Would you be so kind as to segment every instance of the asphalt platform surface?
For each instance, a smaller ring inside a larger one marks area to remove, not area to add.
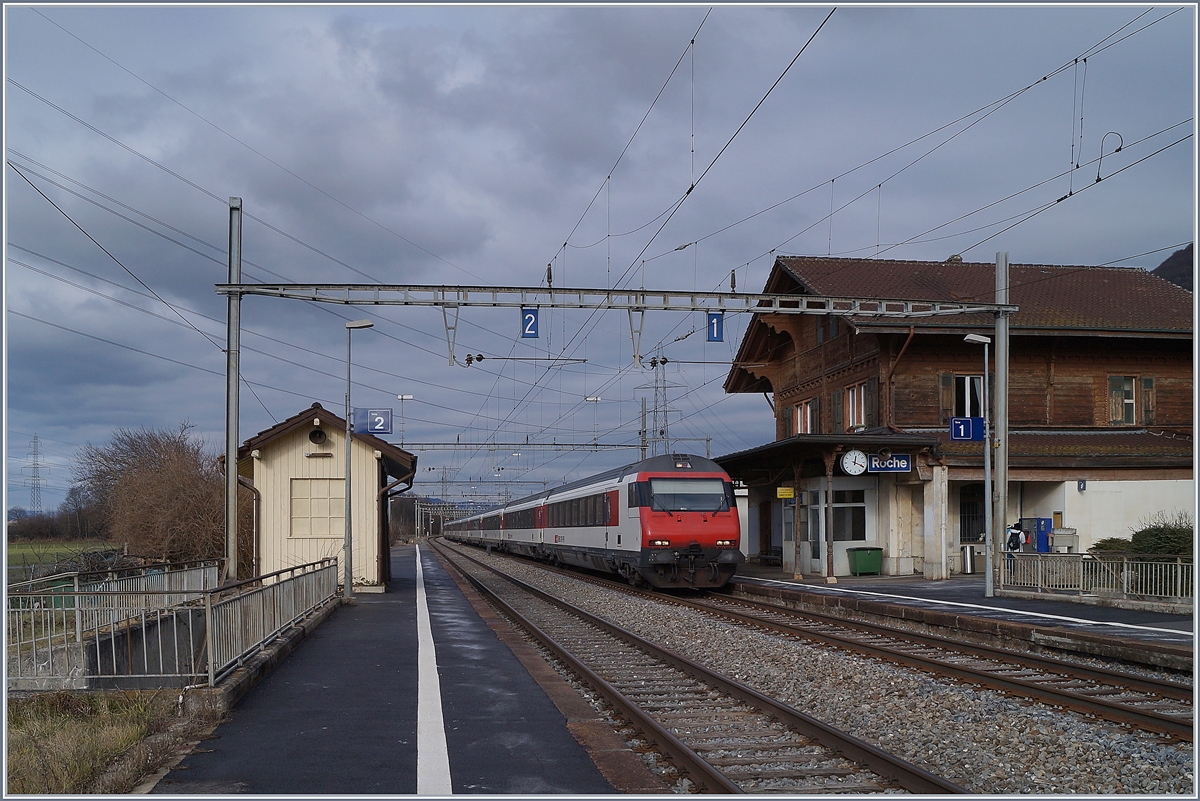
[[[385,594],[358,593],[358,605],[340,607],[235,706],[228,719],[149,791],[158,794],[219,795],[238,793],[273,795],[412,795],[417,789],[418,656],[415,549],[407,547],[392,550],[393,581]],[[568,729],[563,715],[515,656],[482,619],[433,555],[423,550],[422,570],[436,652],[451,783],[454,794],[614,794],[614,789]]]
[[[1181,615],[1093,605],[1066,600],[994,596],[985,598],[985,577],[979,573],[968,575],[957,574],[946,580],[932,581],[919,576],[864,576],[838,577],[836,584],[826,584],[823,578],[793,579],[777,567],[748,564],[741,566],[733,581],[752,585],[794,588],[809,593],[849,596],[900,606],[912,606],[996,619],[1031,626],[1045,626],[1088,633],[1092,635],[1160,643],[1194,648],[1195,615]]]

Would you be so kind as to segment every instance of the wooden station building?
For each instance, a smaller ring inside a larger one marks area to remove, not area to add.
[[[256,574],[261,575],[328,557],[343,557],[345,540],[345,512],[346,420],[316,404],[247,440],[238,450],[238,473],[252,485],[259,507],[255,527]],[[390,578],[389,525],[389,498],[411,488],[416,471],[417,456],[370,434],[354,433],[351,447],[352,493],[353,585],[356,592],[383,592]],[[342,583],[345,587],[344,558]]]
[[[966,334],[994,335],[991,315],[920,317],[910,319],[764,314],[752,320],[724,386],[727,392],[765,393],[775,409],[776,441],[716,460],[749,487],[747,546],[750,556],[777,553],[796,575],[828,575],[825,528],[832,524],[833,575],[848,575],[847,548],[866,546],[882,548],[884,574],[919,574],[938,580],[962,569],[963,545],[982,550],[984,521],[983,443],[950,440],[950,417],[982,417],[983,347],[963,341]],[[1076,529],[1076,551],[1104,537],[1123,537],[1151,515],[1193,509],[1193,294],[1142,269],[1014,264],[1009,266],[1010,303],[1020,308],[1010,317],[1008,511],[995,530],[1022,518],[1049,519],[1055,529]],[[763,292],[829,297],[994,302],[996,265],[992,263],[898,261],[823,257],[777,257]]]

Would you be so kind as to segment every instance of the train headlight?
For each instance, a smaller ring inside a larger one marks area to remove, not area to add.
[[[721,547],[731,547],[736,546],[737,542],[736,540],[724,539],[726,540],[716,540],[716,546]]]
[[[653,539],[648,542],[651,547],[670,547],[670,541],[666,539]]]

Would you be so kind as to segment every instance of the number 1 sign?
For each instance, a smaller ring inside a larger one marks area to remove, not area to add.
[[[708,342],[723,342],[723,314],[718,312],[709,312],[707,315],[707,323],[706,330]]]

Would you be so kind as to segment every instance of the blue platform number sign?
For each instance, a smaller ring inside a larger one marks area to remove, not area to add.
[[[983,441],[985,437],[984,421],[983,417],[952,417],[950,421],[950,440],[955,441]]]
[[[723,314],[718,312],[709,312],[707,315],[707,342],[723,342]]]
[[[352,413],[353,431],[360,434],[387,435],[392,434],[392,409],[369,409],[353,408]]]
[[[522,308],[522,338],[538,338],[538,308]]]

